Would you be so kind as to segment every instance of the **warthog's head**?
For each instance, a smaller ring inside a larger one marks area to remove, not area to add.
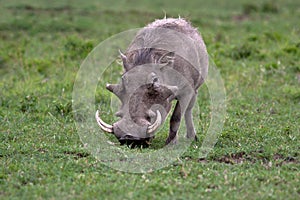
[[[119,84],[107,84],[106,88],[120,99],[122,104],[119,110],[115,115],[121,119],[111,125],[104,122],[100,117],[97,110],[96,118],[99,125],[103,131],[114,134],[121,144],[127,144],[148,146],[149,143],[154,136],[154,133],[165,120],[167,115],[171,108],[171,102],[176,96],[178,87],[165,84],[166,76],[168,76],[163,69],[169,64],[170,53],[162,55],[159,60],[154,60],[149,49],[142,53],[144,57],[138,62],[129,64],[128,57],[121,53],[122,58],[125,71]],[[141,55],[141,51],[137,53]]]

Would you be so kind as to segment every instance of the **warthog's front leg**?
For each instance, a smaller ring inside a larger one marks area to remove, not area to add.
[[[181,112],[180,103],[181,102],[177,101],[174,111],[172,114],[170,121],[170,126],[169,135],[166,141],[166,144],[170,144],[169,143],[173,144],[177,143],[177,132],[179,128],[181,120]]]
[[[192,110],[196,100],[196,94],[191,91],[186,95],[183,98],[179,98],[177,102],[174,110],[170,120],[170,125],[169,136],[166,141],[166,145],[170,143],[175,144],[177,141],[177,133],[180,126],[181,121],[182,113],[184,113],[185,120],[187,132],[187,138],[196,138],[197,140],[192,117]]]

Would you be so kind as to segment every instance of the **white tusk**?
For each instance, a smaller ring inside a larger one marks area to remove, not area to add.
[[[98,124],[102,130],[109,133],[113,133],[113,126],[106,123],[99,117],[99,112],[97,109],[95,116],[96,119]]]
[[[151,125],[147,128],[147,133],[150,134],[148,133],[152,133],[161,125],[162,119],[161,114],[158,109],[156,112],[156,121]]]

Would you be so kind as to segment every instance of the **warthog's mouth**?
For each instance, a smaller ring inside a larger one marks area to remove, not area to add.
[[[144,138],[134,138],[130,137],[120,138],[119,141],[121,145],[125,145],[126,144],[128,146],[132,148],[139,147],[145,148],[149,147],[149,144],[150,146],[152,139],[155,137],[153,136],[154,137]]]
[[[152,124],[148,126],[146,131],[149,137],[143,138],[137,137],[127,134],[117,134],[119,133],[123,133],[118,126],[119,125],[111,125],[104,122],[99,116],[99,111],[97,110],[95,117],[100,128],[105,132],[113,134],[117,137],[121,145],[122,145],[126,144],[132,148],[139,147],[147,147],[151,144],[151,140],[155,137],[153,133],[158,129],[162,122],[162,117],[160,111],[156,110],[156,119]],[[124,135],[122,136],[120,138],[120,135]]]

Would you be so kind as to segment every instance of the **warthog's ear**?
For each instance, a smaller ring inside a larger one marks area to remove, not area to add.
[[[157,63],[162,64],[173,64],[174,62],[175,56],[175,52],[168,52],[164,54],[159,58]]]
[[[125,69],[125,71],[128,71],[130,67],[129,66],[127,57],[119,48],[119,53],[123,63],[123,65]]]
[[[106,84],[106,89],[113,93],[117,96],[120,97],[122,93],[122,86],[119,84]]]
[[[167,100],[170,102],[177,97],[178,93],[178,87],[176,86],[169,86],[165,85],[164,87],[168,90],[164,92],[166,93],[168,97]]]

